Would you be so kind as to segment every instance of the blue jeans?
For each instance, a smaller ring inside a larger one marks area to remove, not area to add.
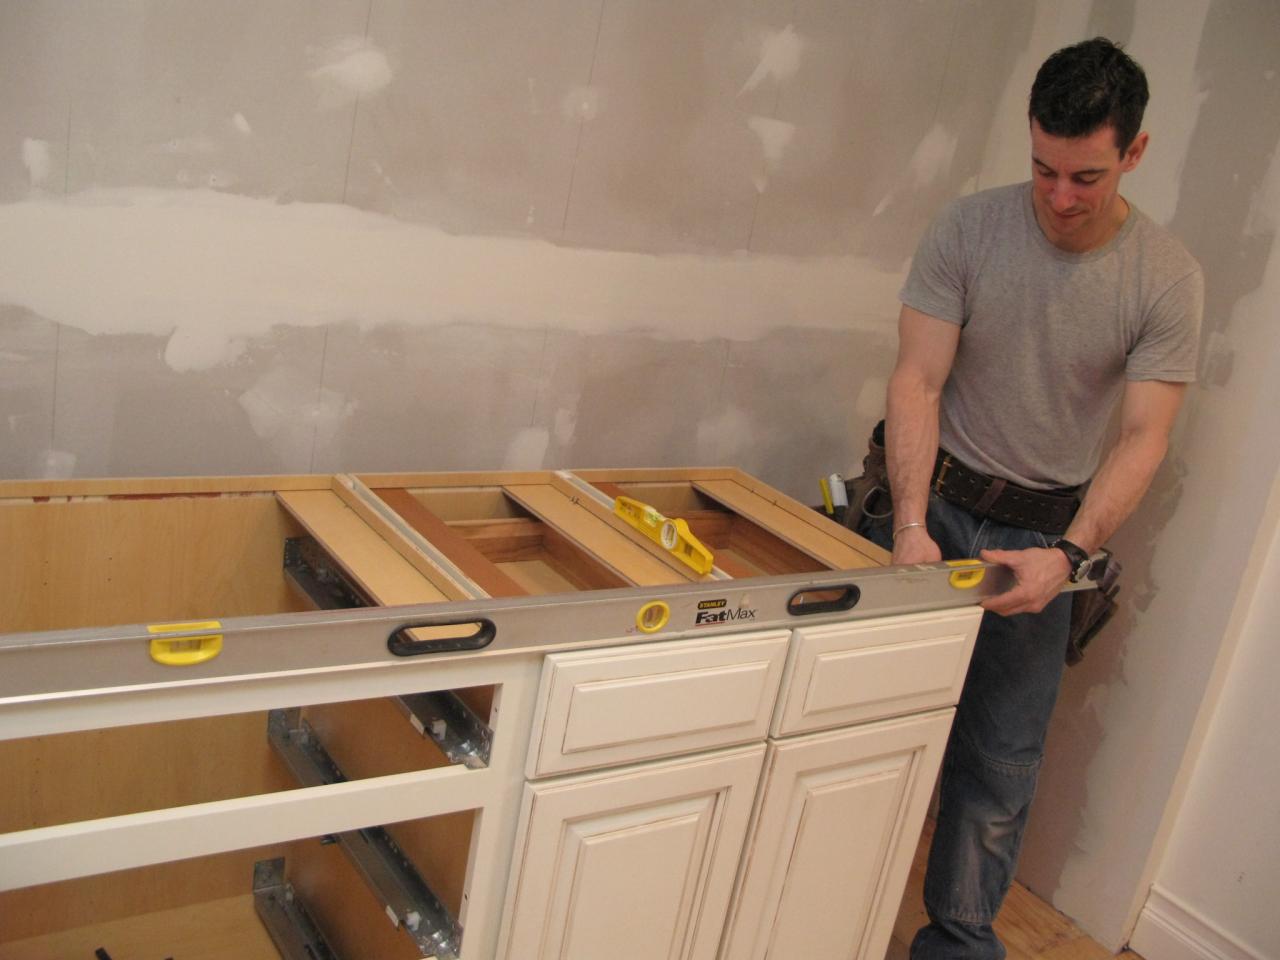
[[[1040,613],[1006,617],[985,613],[942,764],[938,818],[928,861],[924,894],[930,923],[917,933],[911,945],[911,960],[1004,960],[1006,951],[991,927],[1012,881],[1044,747],[1045,736],[1061,678],[1070,619],[1070,595],[1059,595]],[[979,518],[931,494],[927,516],[927,530],[939,545],[944,559],[976,557],[981,549],[1016,549],[1045,546],[1054,539],[1033,531]],[[864,521],[858,532],[891,550],[893,516]]]

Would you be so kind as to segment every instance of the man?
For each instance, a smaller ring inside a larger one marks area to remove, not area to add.
[[[991,928],[1011,881],[1063,666],[1071,602],[1062,585],[1087,573],[1087,561],[1139,503],[1166,451],[1168,436],[1188,382],[1193,380],[1204,285],[1199,267],[1178,242],[1119,195],[1120,178],[1139,165],[1149,139],[1140,129],[1148,94],[1143,70],[1114,44],[1099,38],[1059,50],[1042,65],[1032,88],[1029,110],[1032,180],[959,199],[942,213],[922,239],[901,297],[899,356],[888,386],[885,443],[893,510],[886,518],[863,520],[862,532],[891,550],[897,564],[978,556],[1010,567],[1017,585],[989,600],[943,764],[938,821],[926,875],[925,900],[931,922],[912,941],[912,960],[962,957],[1001,960],[1006,952]],[[1118,433],[1102,457],[1109,420],[1119,403]]]

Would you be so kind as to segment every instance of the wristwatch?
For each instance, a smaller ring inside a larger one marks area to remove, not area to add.
[[[1087,577],[1093,564],[1092,559],[1086,551],[1077,545],[1065,539],[1059,539],[1049,545],[1062,551],[1068,559],[1070,567],[1068,577],[1068,581],[1072,583],[1078,583]]]

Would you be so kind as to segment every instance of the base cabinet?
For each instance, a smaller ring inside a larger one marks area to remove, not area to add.
[[[759,807],[747,845],[747,853],[719,960],[877,960],[885,954],[954,711],[946,708],[934,713],[771,742],[763,773]]]
[[[500,957],[515,960],[711,960],[716,956],[765,752],[763,744],[686,758],[527,785],[521,833],[517,841],[515,876],[507,910],[509,925]]]
[[[489,475],[253,478],[0,484],[0,574],[16,600],[0,606],[0,765],[19,788],[0,792],[0,960],[90,955],[488,960],[878,960],[886,944],[981,613],[947,568],[868,577],[866,597],[854,581],[889,557],[801,505],[734,471],[641,471],[618,475]],[[699,579],[612,513],[608,499],[640,493],[715,549],[721,576]],[[826,593],[861,604],[855,610],[819,599]]]

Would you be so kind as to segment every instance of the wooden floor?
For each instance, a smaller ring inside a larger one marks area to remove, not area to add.
[[[1069,919],[1019,884],[1015,882],[995,923],[996,932],[1007,948],[1009,960],[1113,960],[1111,952],[1084,934]],[[926,823],[925,833],[917,850],[902,907],[898,916],[886,960],[907,960],[909,944],[916,930],[927,921],[922,896],[925,863],[932,830],[932,821]],[[1118,955],[1123,960],[1142,960],[1137,954],[1127,951]]]

